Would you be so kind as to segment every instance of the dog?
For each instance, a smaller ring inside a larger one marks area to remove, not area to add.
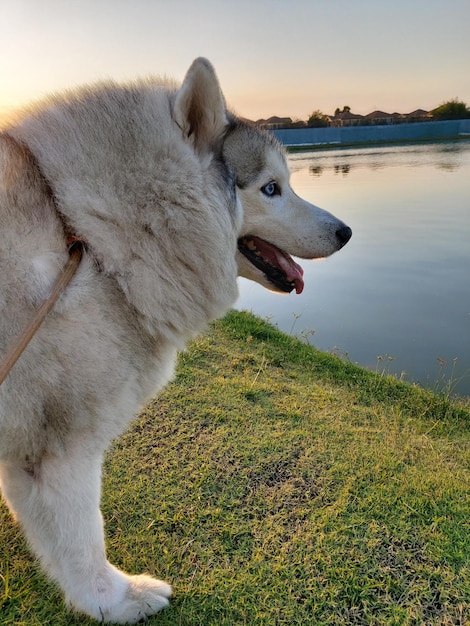
[[[85,248],[78,271],[0,388],[0,485],[4,498],[49,577],[59,584],[70,606],[104,623],[134,623],[166,607],[172,592],[170,585],[146,575],[126,575],[107,561],[100,505],[101,460],[111,441],[124,431],[134,414],[172,378],[177,351],[235,304],[238,274],[277,292],[303,291],[303,270],[290,255],[308,259],[327,256],[345,246],[352,232],[342,221],[297,197],[290,187],[285,152],[273,136],[228,111],[213,65],[201,58],[194,60],[181,85],[150,78],[125,86],[109,82],[56,96],[32,108],[0,134],[0,350],[3,355],[49,293],[68,258],[68,242],[79,239]]]

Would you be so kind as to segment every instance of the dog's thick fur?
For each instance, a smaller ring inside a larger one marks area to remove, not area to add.
[[[4,354],[47,294],[68,257],[67,242],[72,235],[87,242],[80,269],[0,389],[0,483],[4,497],[50,577],[59,583],[72,607],[104,622],[133,623],[167,606],[172,587],[147,575],[127,576],[106,560],[102,518],[99,509],[102,457],[111,440],[121,433],[141,406],[167,383],[172,375],[177,349],[236,302],[238,273],[277,291],[303,290],[302,270],[288,254],[309,258],[331,255],[349,240],[351,232],[342,222],[295,196],[290,187],[284,152],[273,138],[228,113],[213,68],[205,59],[196,59],[180,88],[154,80],[126,86],[107,84],[52,99],[25,114],[19,122],[0,135],[0,355]]]

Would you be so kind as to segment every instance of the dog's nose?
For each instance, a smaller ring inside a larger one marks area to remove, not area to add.
[[[350,227],[344,225],[336,231],[336,235],[340,243],[341,247],[342,247],[348,242],[352,235],[352,231]]]

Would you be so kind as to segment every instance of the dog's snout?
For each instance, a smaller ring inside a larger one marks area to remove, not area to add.
[[[343,247],[350,239],[352,235],[352,231],[350,227],[344,225],[336,231],[336,235],[340,243],[341,247]]]

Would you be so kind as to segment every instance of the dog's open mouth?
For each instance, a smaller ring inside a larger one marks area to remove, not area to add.
[[[290,293],[294,288],[297,294],[302,293],[304,287],[303,274],[303,270],[301,266],[294,262],[290,255],[268,242],[258,237],[250,235],[246,235],[238,240],[238,249],[252,264],[264,273],[266,277],[278,291]]]

